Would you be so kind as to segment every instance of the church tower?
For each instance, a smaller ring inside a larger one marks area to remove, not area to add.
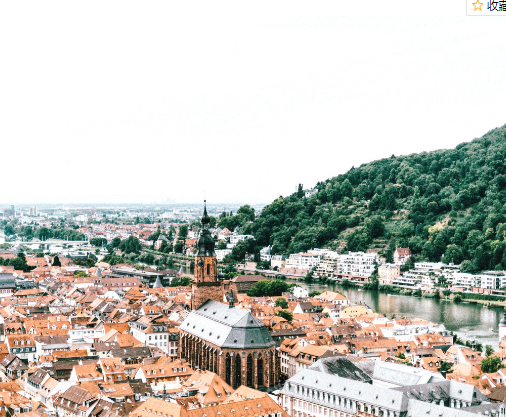
[[[210,218],[207,213],[206,204],[204,207],[204,213],[201,221],[202,227],[198,241],[197,246],[198,251],[195,259],[194,278],[192,286],[191,309],[196,310],[209,299],[223,303],[223,292],[221,283],[218,279],[217,264],[216,256],[214,251],[215,243],[210,231],[209,226]]]

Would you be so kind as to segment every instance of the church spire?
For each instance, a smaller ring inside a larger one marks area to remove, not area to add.
[[[206,200],[204,200],[204,211],[203,216],[201,220],[202,226],[205,227],[210,223],[210,218],[207,213],[206,202]]]
[[[209,228],[210,218],[207,213],[206,200],[204,200],[204,211],[203,216],[201,221],[202,227],[197,245],[198,251],[197,256],[215,256],[214,250],[215,246],[215,242],[211,235]]]

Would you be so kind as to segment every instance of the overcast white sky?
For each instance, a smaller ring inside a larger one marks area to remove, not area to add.
[[[0,2],[0,173],[0,204],[50,202],[160,202],[169,198],[181,202],[201,202],[205,189],[208,202],[268,202],[294,191],[299,182],[307,188],[356,166],[384,157],[452,147],[506,123],[506,17],[469,17],[465,15],[466,0],[412,2],[388,0],[325,2],[230,2],[104,1]]]

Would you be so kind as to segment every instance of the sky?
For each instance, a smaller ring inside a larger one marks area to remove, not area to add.
[[[27,203],[100,203],[201,202],[205,198],[212,203],[266,203],[293,192],[300,182],[307,188],[362,164],[386,157],[451,147],[478,137],[506,123],[506,17],[466,16],[467,0],[413,2],[399,1],[279,1],[244,2],[204,1],[177,2],[157,1],[33,1],[0,3],[0,169],[0,205]]]

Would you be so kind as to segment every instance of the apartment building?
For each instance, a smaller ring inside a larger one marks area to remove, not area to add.
[[[378,269],[379,280],[380,284],[385,285],[391,285],[393,280],[397,278],[400,274],[400,266],[398,265],[386,263],[381,265]]]
[[[350,252],[347,254],[339,255],[336,272],[339,274],[368,277],[371,276],[380,260],[378,254],[374,252],[367,253],[361,252]]]
[[[293,269],[310,270],[315,267],[320,263],[321,257],[320,255],[308,253],[299,253],[297,254],[291,254],[287,260],[286,259],[285,268],[289,269]]]
[[[266,262],[270,262],[272,258],[271,253],[271,246],[269,246],[262,248],[260,251],[260,260]]]

